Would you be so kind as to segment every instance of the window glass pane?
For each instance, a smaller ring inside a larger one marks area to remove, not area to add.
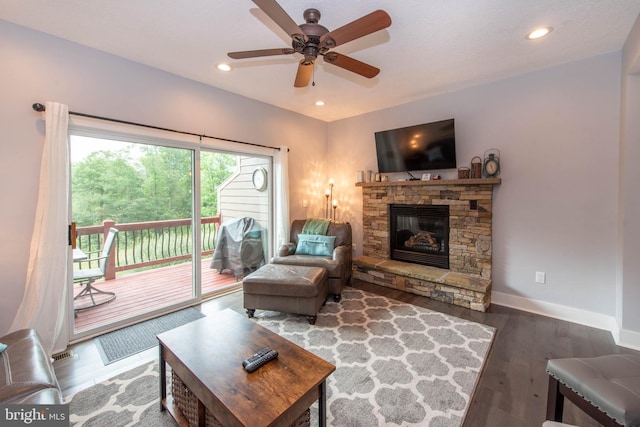
[[[77,245],[85,253],[102,250],[107,230],[114,227],[119,231],[103,277],[97,279],[93,285],[96,289],[115,293],[115,299],[107,304],[99,304],[105,295],[80,294],[87,284],[77,280],[73,286],[76,297],[74,301],[76,333],[161,309],[194,298],[193,261],[193,174],[194,150],[74,135],[70,138],[72,218],[77,224]],[[101,268],[100,262],[74,262],[74,271]]]
[[[212,214],[219,216],[220,224],[216,231],[215,247],[209,252],[203,252],[202,277],[202,295],[211,294],[229,288],[223,277],[233,277],[238,282],[247,274],[264,265],[269,258],[268,249],[271,187],[270,183],[271,165],[271,158],[243,155],[234,155],[204,150],[201,154],[201,200],[203,222]],[[219,274],[212,276],[212,269]],[[203,259],[206,255],[208,262]]]

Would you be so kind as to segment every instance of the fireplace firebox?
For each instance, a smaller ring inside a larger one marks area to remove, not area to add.
[[[405,205],[391,204],[390,209],[390,234],[390,258],[394,260],[414,263],[441,268],[449,269],[449,205]]]

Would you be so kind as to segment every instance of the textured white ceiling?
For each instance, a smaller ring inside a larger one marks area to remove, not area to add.
[[[620,49],[640,12],[640,0],[314,0],[279,0],[280,4],[297,23],[303,23],[303,10],[313,7],[321,10],[321,23],[331,31],[377,9],[387,10],[392,19],[391,27],[339,47],[334,50],[380,68],[382,73],[370,80],[318,60],[315,75],[316,86],[294,88],[293,83],[300,56],[296,55],[239,60],[228,59],[226,52],[291,46],[289,37],[249,0],[0,0],[0,18],[245,96],[329,122],[399,104],[442,92],[500,79]],[[525,33],[542,24],[555,27],[550,36],[536,41],[525,40]],[[220,62],[229,63],[234,69],[228,73],[219,72],[215,67]],[[322,108],[313,105],[319,98],[327,103]]]

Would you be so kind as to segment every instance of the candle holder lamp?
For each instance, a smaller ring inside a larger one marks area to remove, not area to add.
[[[325,192],[325,218],[328,218],[329,216],[329,203],[330,191],[328,188]]]

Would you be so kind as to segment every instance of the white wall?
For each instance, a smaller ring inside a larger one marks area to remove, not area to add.
[[[635,24],[623,49],[622,68],[622,110],[620,168],[620,199],[618,263],[618,321],[621,326],[621,339],[635,339],[640,342],[640,311],[637,306],[640,299],[640,224],[640,193],[637,188],[640,181],[640,122],[638,118],[640,114],[640,16]]]
[[[317,180],[319,175],[324,176],[324,161],[326,153],[326,123],[261,103],[119,58],[20,27],[0,20],[0,118],[0,195],[2,202],[0,213],[0,335],[8,330],[23,295],[29,248],[36,203],[43,138],[43,125],[40,114],[33,111],[31,105],[35,102],[57,101],[69,105],[70,110],[238,140],[274,146],[285,145],[290,146],[290,163],[291,195],[297,199],[309,192],[303,183]],[[291,218],[304,217],[305,213],[300,204],[291,203]]]
[[[434,97],[329,124],[329,171],[338,181],[337,191],[348,206],[342,218],[353,223],[358,255],[362,250],[361,190],[354,186],[357,169],[377,169],[374,136],[375,131],[455,117],[456,125],[458,166],[469,166],[472,157],[490,148],[501,150],[502,182],[494,191],[494,245],[493,250],[494,300],[538,301],[558,304],[606,318],[615,316],[616,224],[618,188],[617,171],[620,115],[620,53],[612,53],[525,75]],[[535,271],[547,272],[546,285],[535,284]],[[445,177],[456,178],[457,172],[445,171]]]

